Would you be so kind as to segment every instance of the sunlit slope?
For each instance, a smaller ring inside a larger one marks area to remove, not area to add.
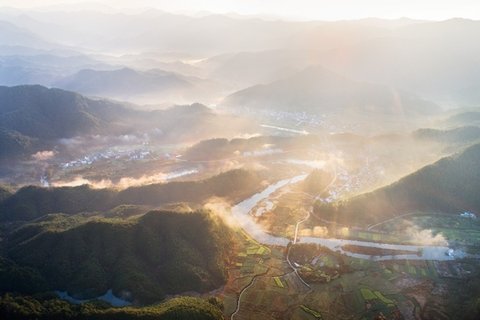
[[[145,302],[160,301],[166,294],[194,291],[204,292],[221,286],[225,279],[225,261],[231,235],[229,230],[218,217],[206,211],[180,213],[176,212],[152,211],[138,218],[126,220],[102,219],[71,225],[70,218],[50,219],[26,225],[12,233],[6,240],[7,245],[6,256],[19,266],[32,268],[31,274],[37,272],[47,283],[36,280],[44,286],[39,286],[38,291],[55,290],[67,291],[79,297],[90,298],[100,296],[110,289],[118,296],[129,293],[134,301]],[[36,277],[26,278],[19,277],[19,281],[30,281]],[[16,283],[15,288],[22,288],[21,283]],[[36,283],[30,283],[34,289]]]
[[[480,144],[475,144],[459,154],[444,158],[409,175],[390,185],[333,205],[316,202],[315,211],[317,216],[347,224],[356,225],[366,225],[382,221],[395,216],[417,211],[439,212],[456,214],[466,211],[480,212],[480,198],[478,192],[480,188]]]

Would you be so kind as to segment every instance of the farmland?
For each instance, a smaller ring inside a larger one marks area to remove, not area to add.
[[[383,261],[376,261],[367,258],[374,255],[379,257],[397,255],[422,256],[422,251],[395,250],[372,246],[366,247],[350,244],[342,246],[343,251],[352,253],[347,255],[327,248],[319,244],[302,243],[302,238],[329,236],[372,243],[402,244],[419,244],[418,240],[404,232],[406,223],[420,229],[428,229],[428,235],[455,244],[455,250],[466,250],[464,244],[475,239],[476,220],[469,221],[464,217],[442,215],[438,222],[426,213],[411,214],[368,228],[360,229],[328,224],[312,227],[308,212],[313,197],[301,191],[301,182],[294,184],[287,184],[257,203],[250,212],[251,219],[275,236],[288,238],[292,241],[287,247],[261,244],[261,237],[254,238],[241,228],[237,233],[239,241],[229,271],[229,282],[223,290],[225,313],[232,319],[412,319],[420,318],[431,319],[450,319],[452,297],[448,295],[448,291],[467,281],[479,266],[477,259],[439,259],[444,261],[413,259],[387,259]],[[299,243],[293,244],[295,223],[307,217],[306,226],[299,229]],[[358,252],[363,258],[354,257]]]
[[[419,308],[428,309],[430,305],[435,304],[442,298],[432,294],[430,290],[442,290],[444,278],[464,279],[471,265],[452,262],[410,261],[406,260],[377,262],[349,257],[330,251],[320,246],[303,244],[298,244],[291,247],[290,258],[298,268],[300,276],[310,285],[309,289],[302,283],[285,261],[285,252],[284,248],[262,246],[240,230],[237,235],[241,241],[236,249],[238,253],[229,270],[230,280],[222,293],[225,309],[225,314],[230,315],[234,313],[237,307],[238,295],[244,287],[248,287],[241,298],[239,310],[232,319],[374,319],[383,316],[387,319],[403,319],[415,316]],[[307,272],[325,276],[317,279]]]

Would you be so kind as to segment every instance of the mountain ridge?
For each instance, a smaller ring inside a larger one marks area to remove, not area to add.
[[[431,114],[439,110],[435,104],[419,98],[412,94],[405,93],[380,85],[364,82],[354,81],[320,66],[314,66],[305,69],[283,79],[263,85],[254,86],[237,92],[227,97],[221,105],[228,107],[245,107],[271,109],[285,111],[304,111],[329,113],[336,112],[347,114],[351,112],[356,113],[375,113],[389,115],[410,115],[414,114],[421,115]]]

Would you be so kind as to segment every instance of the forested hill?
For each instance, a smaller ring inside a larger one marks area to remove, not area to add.
[[[318,201],[315,206],[315,216],[329,220],[333,220],[351,225],[368,225],[399,215],[414,211],[439,212],[457,214],[465,211],[480,212],[480,199],[479,195],[480,185],[480,144],[476,144],[466,149],[462,153],[444,158],[413,173],[390,185],[336,204],[325,204]]]
[[[94,189],[88,186],[48,188],[29,186],[20,189],[9,197],[7,192],[4,200],[0,202],[0,221],[28,221],[50,213],[60,213],[73,214],[82,212],[105,211],[123,204],[158,206],[168,203],[186,202],[201,203],[212,197],[220,197],[228,201],[234,201],[252,194],[257,191],[260,185],[261,179],[257,172],[240,169],[235,169],[204,180],[198,181],[173,182],[162,184],[155,184],[129,188],[121,191],[112,189]]]
[[[198,103],[190,105],[177,105],[167,109],[149,111],[133,109],[131,104],[102,99],[90,98],[74,92],[53,88],[48,88],[37,85],[23,85],[12,87],[0,86],[0,159],[13,159],[17,157],[30,155],[37,151],[53,147],[58,139],[68,138],[92,134],[109,135],[127,134],[138,131],[138,127],[147,130],[161,130],[163,139],[170,143],[183,139],[207,137],[210,129],[212,135],[225,130],[223,123],[217,124],[218,116],[207,107]]]
[[[18,269],[23,268],[22,272],[8,272],[6,267],[0,268],[0,291],[30,293],[52,290],[66,291],[80,298],[93,298],[102,295],[110,289],[118,296],[128,296],[133,301],[144,303],[162,300],[165,295],[190,291],[205,292],[219,287],[225,282],[225,265],[232,235],[231,231],[219,218],[209,211],[185,212],[152,211],[142,216],[126,220],[114,219],[98,219],[72,223],[72,217],[49,219],[42,222],[25,225],[8,236],[5,244],[6,250],[5,257],[15,263]],[[3,277],[7,272],[10,277]]]
[[[52,89],[35,85],[26,85],[13,87],[0,87],[0,127],[9,130],[17,131],[23,135],[35,138],[47,139],[66,138],[98,129],[108,121],[117,117],[126,110],[122,104],[103,100],[93,100],[76,93],[58,89]]]

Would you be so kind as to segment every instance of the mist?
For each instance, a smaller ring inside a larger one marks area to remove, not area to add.
[[[0,275],[0,314],[6,318],[44,319],[150,318],[261,319],[458,319],[480,319],[480,230],[480,41],[480,7],[471,1],[415,1],[344,0],[340,1],[207,0],[202,2],[101,0],[85,3],[79,0],[5,1],[0,8]]]

